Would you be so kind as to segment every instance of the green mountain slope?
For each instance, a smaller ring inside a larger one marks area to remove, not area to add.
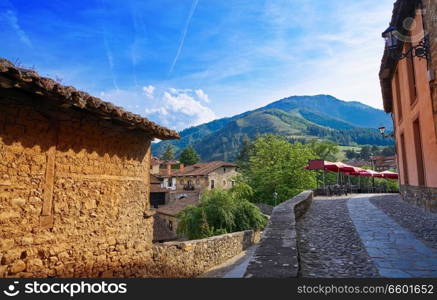
[[[181,139],[177,141],[165,141],[153,145],[153,154],[159,156],[170,143],[176,148],[176,156],[182,149],[191,144],[196,150],[204,161],[220,160],[233,161],[237,156],[244,136],[252,139],[261,134],[271,133],[283,135],[291,140],[296,140],[304,142],[316,138],[330,140],[342,145],[361,144],[390,145],[392,141],[382,138],[375,128],[382,124],[391,129],[391,120],[383,111],[372,108],[360,103],[342,101],[330,96],[321,95],[317,96],[299,96],[287,98],[268,105],[262,108],[232,117],[217,120],[184,130],[180,133]]]

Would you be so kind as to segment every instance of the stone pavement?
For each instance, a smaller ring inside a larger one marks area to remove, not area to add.
[[[347,204],[350,216],[361,239],[368,253],[382,277],[437,277],[437,250],[430,248],[417,238],[413,234],[402,227],[369,201],[370,195],[358,195],[350,199]]]
[[[348,197],[316,197],[313,202],[307,214],[297,221],[298,245],[300,257],[300,268],[299,277],[310,278],[370,278],[379,276],[378,270],[367,253],[358,233],[356,232],[354,224],[350,218],[347,206]]]
[[[390,278],[411,277],[437,278],[437,214],[426,212],[401,200],[399,195],[374,195],[368,194],[349,197],[316,197],[308,213],[296,222],[297,238],[300,257],[300,264],[299,277],[335,278],[368,277],[386,277]],[[244,273],[256,247],[251,247],[248,251],[217,268],[203,275],[202,277],[241,278]]]
[[[254,245],[244,251],[239,255],[233,258],[201,275],[199,278],[242,278],[252,257],[255,250],[258,245]]]

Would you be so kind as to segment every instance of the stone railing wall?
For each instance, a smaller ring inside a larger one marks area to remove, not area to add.
[[[305,191],[292,199],[281,204],[275,207],[272,214],[268,225],[263,234],[262,240],[249,264],[244,277],[249,278],[290,278],[297,277],[299,268],[299,264],[295,224],[296,226],[296,219],[304,215],[312,203],[313,195],[313,191]]]
[[[147,277],[184,278],[189,278],[199,276],[213,267],[221,264],[240,253],[249,247],[259,242],[261,234],[250,230],[251,231],[247,231],[227,234],[204,239],[180,242],[170,242],[154,245],[152,249],[153,253],[152,263],[147,266]]]
[[[400,192],[404,201],[417,206],[422,207],[430,212],[437,213],[437,188],[420,186],[400,185]]]

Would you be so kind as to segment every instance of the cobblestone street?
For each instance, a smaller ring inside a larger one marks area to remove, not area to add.
[[[299,249],[301,258],[301,265],[300,276],[307,277],[437,277],[437,254],[436,241],[437,215],[426,212],[421,209],[401,201],[398,195],[357,195],[350,198],[335,198],[323,197],[315,198],[312,206],[308,212],[297,224]]]

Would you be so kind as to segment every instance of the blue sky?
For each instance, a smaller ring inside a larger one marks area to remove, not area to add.
[[[63,84],[70,85],[147,117],[154,121],[178,130],[222,117],[234,115],[291,95],[331,94],[343,100],[358,101],[378,108],[382,107],[378,78],[378,71],[384,44],[379,34],[388,26],[393,4],[393,0],[186,0],[122,0],[54,1],[0,0],[0,55],[25,67],[34,67],[41,75],[59,79]]]

